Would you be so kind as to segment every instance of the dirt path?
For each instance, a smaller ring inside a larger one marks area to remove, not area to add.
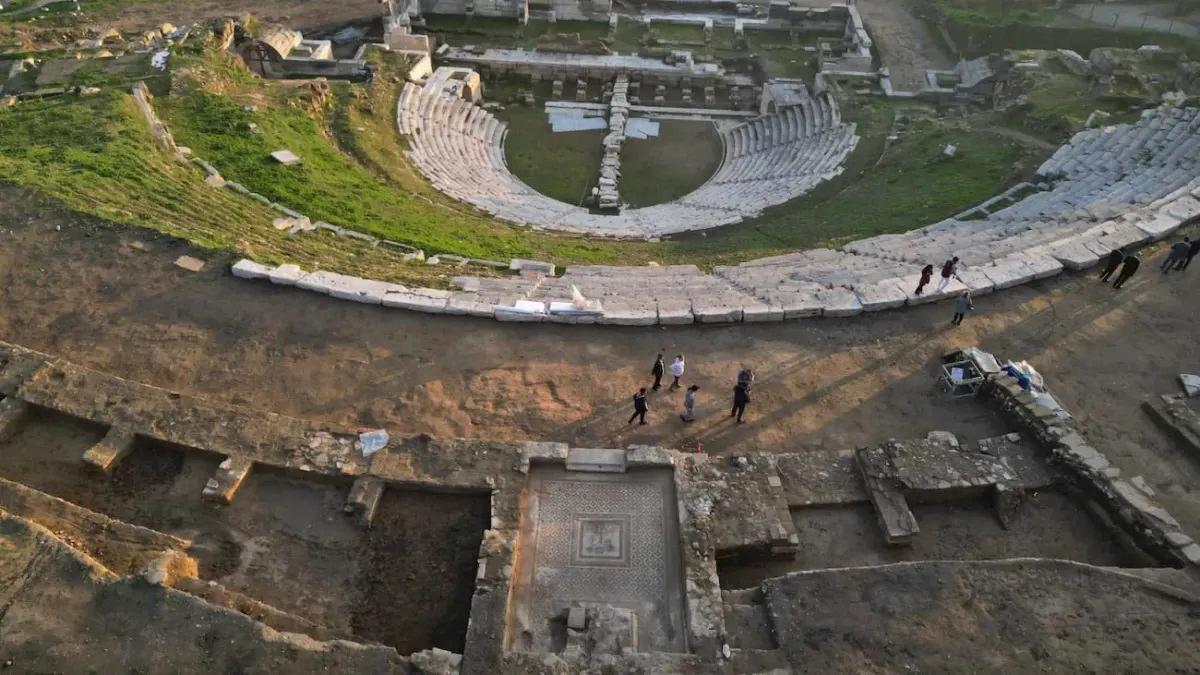
[[[904,0],[861,0],[856,3],[884,66],[889,69],[893,87],[903,91],[917,91],[925,84],[925,69],[950,69],[954,64],[952,57],[945,53],[941,43],[930,27],[918,18]]]
[[[1032,362],[1105,453],[1129,475],[1145,475],[1166,507],[1194,534],[1200,535],[1200,458],[1190,458],[1146,417],[1139,406],[1144,397],[1176,389],[1175,374],[1200,370],[1194,347],[1200,316],[1192,308],[1198,271],[1164,278],[1156,272],[1152,253],[1140,274],[1118,293],[1086,276],[1068,275],[977,299],[977,309],[959,329],[949,327],[951,309],[944,304],[852,318],[754,325],[635,328],[528,325],[390,311],[232,278],[226,261],[148,232],[105,226],[9,188],[0,190],[0,337],[129,378],[235,403],[344,425],[385,426],[393,432],[506,439],[558,440],[597,447],[649,443],[720,453],[850,447],[944,428],[971,439],[1010,430],[983,406],[947,400],[931,387],[934,367],[944,350],[977,343],[1003,357]],[[648,427],[627,426],[631,393],[647,383],[655,352],[688,355],[687,382],[701,385],[696,423],[686,426],[678,419],[681,394],[654,393]],[[746,425],[732,425],[727,417],[729,390],[741,363],[752,365],[759,375]],[[170,264],[183,252],[212,259],[205,271],[193,275]],[[146,252],[127,245],[145,241]]]

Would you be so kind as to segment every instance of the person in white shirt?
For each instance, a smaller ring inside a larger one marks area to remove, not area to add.
[[[671,369],[674,379],[670,389],[673,390],[678,389],[681,385],[680,380],[685,371],[685,363],[683,355],[677,355],[671,365]]]

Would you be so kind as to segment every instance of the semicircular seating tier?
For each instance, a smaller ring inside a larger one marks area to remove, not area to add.
[[[840,174],[844,160],[857,143],[854,124],[842,123],[835,99],[824,93],[777,113],[761,116],[720,133],[724,148],[723,162],[713,176],[697,189],[675,201],[642,208],[625,209],[618,214],[603,214],[552,199],[532,189],[509,171],[505,161],[504,145],[507,125],[479,106],[432,89],[407,83],[400,93],[397,112],[398,131],[410,138],[409,157],[439,190],[505,221],[542,228],[614,237],[646,238],[737,223],[760,214],[763,209],[799,197],[823,181]]]
[[[1039,168],[1035,184],[1023,183],[955,217],[907,233],[883,235],[849,243],[840,250],[814,249],[718,268],[707,274],[692,265],[630,267],[570,266],[562,277],[456,277],[454,291],[411,289],[314,271],[306,276],[297,269],[272,269],[243,260],[239,276],[262,277],[356,300],[437,313],[464,314],[528,321],[592,322],[635,325],[733,321],[766,321],[805,316],[840,316],[938,300],[968,289],[977,295],[1095,264],[1115,250],[1163,238],[1185,223],[1200,218],[1200,108],[1162,108],[1146,111],[1137,123],[1084,131],[1075,136]],[[956,255],[962,260],[957,279],[940,291],[932,284],[921,297],[914,294],[921,266],[940,263]],[[551,303],[570,306],[574,287],[604,307],[598,316],[555,315]]]

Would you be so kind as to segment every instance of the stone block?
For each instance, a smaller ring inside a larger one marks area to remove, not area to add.
[[[30,411],[29,405],[15,398],[7,397],[0,401],[0,443],[10,440],[19,428]]]
[[[748,323],[763,322],[773,322],[782,321],[785,317],[785,312],[782,306],[765,303],[748,302],[743,304],[743,320]]]
[[[995,262],[993,265],[976,268],[984,273],[993,283],[997,290],[1024,284],[1034,279],[1035,273],[1022,262],[1010,259]]]
[[[1147,235],[1150,241],[1157,241],[1167,237],[1180,226],[1181,220],[1163,211],[1161,211],[1149,218],[1136,223],[1136,226]]]
[[[380,305],[388,292],[404,292],[404,287],[380,281],[345,277],[343,283],[331,289],[330,294],[334,298],[369,304]]]
[[[568,628],[577,631],[584,631],[587,627],[587,614],[585,609],[581,607],[571,607],[568,612]]]
[[[370,476],[358,476],[352,485],[344,509],[347,514],[356,515],[363,526],[370,526],[377,511],[385,489],[385,484],[383,480]]]
[[[286,149],[271,152],[270,156],[273,160],[285,166],[293,166],[301,163],[301,159],[291,151]]]
[[[254,464],[253,460],[245,457],[228,457],[219,466],[213,477],[206,484],[202,492],[202,497],[207,500],[227,504],[231,503],[236,493],[250,473]]]
[[[524,272],[534,272],[543,274],[547,276],[554,276],[557,267],[552,263],[532,260],[520,259],[512,259],[509,264],[509,269],[513,271]]]
[[[477,316],[490,318],[494,316],[493,304],[483,300],[473,293],[453,293],[448,300],[444,309],[446,314]]]
[[[640,326],[655,325],[658,321],[658,313],[657,308],[639,307],[609,307],[605,308],[604,314],[597,323],[603,324]]]
[[[691,324],[695,320],[690,299],[659,299],[657,303],[658,323],[664,325],[676,325]]]
[[[82,460],[88,468],[97,470],[105,474],[109,474],[117,463],[132,451],[135,441],[135,436],[132,431],[118,427],[111,427],[101,441],[87,450],[83,455]]]
[[[969,288],[965,284],[956,279],[952,278],[943,291],[937,291],[937,284],[941,281],[936,271],[934,277],[919,296],[914,293],[920,280],[920,274],[914,274],[899,278],[895,280],[895,285],[905,292],[907,305],[916,305],[930,303],[957,296]]]
[[[335,290],[344,288],[350,283],[357,280],[355,278],[327,271],[315,271],[298,279],[294,285],[301,289],[324,294],[330,294]]]
[[[867,284],[855,286],[853,290],[857,296],[864,312],[877,311],[899,307],[906,304],[909,294],[893,281],[887,281],[874,284]]]
[[[1050,256],[1031,254],[1020,256],[1019,260],[1033,275],[1033,279],[1041,279],[1050,277],[1061,273],[1063,269],[1063,265],[1056,259]]]
[[[1193,543],[1181,549],[1180,553],[1191,565],[1200,565],[1200,544]]]
[[[730,295],[720,295],[712,297],[697,297],[692,299],[692,311],[697,323],[713,323],[734,322],[742,320],[742,298]]]
[[[446,308],[449,298],[449,294],[432,295],[427,293],[410,291],[388,291],[383,297],[381,304],[386,307],[406,309],[416,311],[439,314],[446,313]]]
[[[174,263],[176,266],[191,272],[199,272],[205,267],[205,262],[194,257],[185,255],[177,258]]]
[[[290,264],[286,264],[277,267],[268,274],[268,278],[272,283],[280,285],[293,286],[307,274],[298,265]]]
[[[1080,242],[1072,241],[1057,245],[1048,252],[1067,269],[1076,270],[1086,269],[1097,264],[1101,256]]]
[[[273,268],[255,262],[247,259],[241,259],[231,267],[232,274],[236,277],[246,279],[268,279],[273,269]]]
[[[624,473],[626,469],[626,452],[622,449],[580,448],[571,448],[567,453],[566,468],[570,471],[609,473]]]
[[[822,307],[822,315],[828,317],[839,317],[852,316],[862,313],[863,307],[857,295],[848,289],[840,287],[819,290],[816,295]]]
[[[982,268],[978,267],[962,268],[957,273],[958,279],[965,288],[971,291],[972,295],[977,297],[991,292],[996,290],[996,285],[989,275],[984,272]],[[956,283],[952,280],[951,284]]]

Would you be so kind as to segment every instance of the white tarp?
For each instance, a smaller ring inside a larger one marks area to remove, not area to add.
[[[607,120],[603,117],[587,117],[583,115],[584,111],[568,110],[557,110],[547,113],[553,132],[565,132],[589,130],[602,130],[608,127]]]
[[[660,123],[646,118],[636,118],[632,117],[628,119],[625,130],[625,137],[632,139],[645,139],[658,136],[660,131]]]

